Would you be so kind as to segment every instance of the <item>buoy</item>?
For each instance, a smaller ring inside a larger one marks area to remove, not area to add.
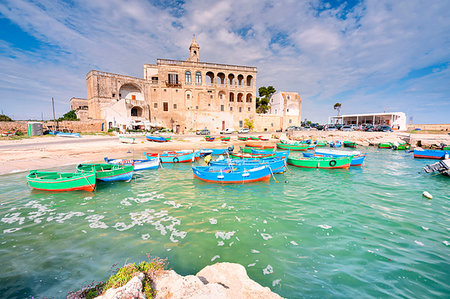
[[[430,199],[432,199],[433,198],[431,194],[429,192],[425,191],[424,191],[422,195],[427,198]]]

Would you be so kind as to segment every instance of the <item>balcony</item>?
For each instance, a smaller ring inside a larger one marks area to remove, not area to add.
[[[170,87],[174,88],[176,87],[181,88],[182,84],[181,86],[181,82],[173,82],[165,81],[166,87]]]

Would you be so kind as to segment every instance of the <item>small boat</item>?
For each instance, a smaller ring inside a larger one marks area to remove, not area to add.
[[[262,155],[260,154],[265,155],[273,153],[275,153],[277,152],[273,149],[260,149],[250,148],[250,152],[251,154]],[[246,148],[245,147],[243,153],[248,153]]]
[[[352,156],[346,157],[322,157],[300,158],[288,158],[287,161],[288,164],[298,167],[307,168],[312,168],[333,169],[344,168],[348,169],[350,167]]]
[[[395,144],[394,143],[392,149],[395,150],[409,150],[411,147],[412,146],[408,143],[402,143],[397,145]]]
[[[427,172],[425,173],[430,173],[435,172],[439,173],[445,176],[450,176],[450,159],[444,159],[446,160],[439,161],[433,164],[428,165],[424,167],[423,166],[423,171]]]
[[[215,137],[209,136],[205,136],[204,139],[205,137],[205,141],[211,142],[215,140]]]
[[[122,143],[132,144],[136,143],[134,137],[123,136],[119,136],[119,141]]]
[[[342,142],[338,140],[334,141],[332,141],[329,143],[330,147],[335,148],[340,148],[342,146]]]
[[[221,141],[230,141],[230,137],[228,136],[220,136]]]
[[[251,136],[247,139],[254,140],[260,140],[259,137],[253,136]]]
[[[92,163],[90,164],[77,164],[77,172],[82,173],[92,173],[92,172],[96,173],[96,179],[103,181],[130,181],[132,178],[134,170],[134,165],[118,165],[108,164]]]
[[[362,165],[367,154],[349,155],[342,155],[326,154],[322,154],[315,152],[317,153],[303,153],[303,156],[307,158],[312,157],[339,157],[350,156],[352,157],[350,166],[362,166]]]
[[[262,153],[267,154],[267,153],[275,151],[275,149],[273,148],[263,148],[251,147],[245,146],[247,147],[240,147],[241,151],[241,152],[246,153],[254,153],[254,151],[259,151],[259,153]]]
[[[328,143],[327,141],[326,141],[316,141],[316,147],[323,147],[329,144]]]
[[[272,152],[265,154],[261,154],[243,153],[230,153],[230,157],[233,159],[250,159],[267,158],[274,157],[276,156],[276,152]]]
[[[385,143],[380,143],[378,144],[378,148],[383,149],[391,149],[393,147],[393,143],[389,142]]]
[[[69,133],[57,131],[53,131],[52,133],[51,131],[51,134],[58,137],[62,137],[77,138],[81,138],[82,136],[78,133]]]
[[[449,155],[450,155],[450,150],[425,150],[421,148],[414,148],[413,152],[414,154],[414,158],[434,159],[447,159]]]
[[[357,145],[356,142],[350,141],[344,141],[343,143],[344,147],[355,148],[356,148]]]
[[[197,159],[198,159],[200,155],[200,151],[196,151],[190,150],[188,151],[167,151],[162,154],[154,153],[145,153],[146,158],[148,159],[152,159],[158,156],[159,154],[160,162],[163,163],[180,163],[193,162]]]
[[[264,165],[256,167],[242,165],[226,166],[204,166],[192,167],[194,177],[206,182],[217,183],[223,183],[238,184],[261,181],[269,181],[272,171],[269,165]]]
[[[260,142],[248,142],[244,145],[248,147],[253,147],[263,149],[275,149],[276,146]]]
[[[171,140],[171,137],[156,136],[146,135],[146,139],[149,141],[156,142],[167,142]]]
[[[245,136],[238,136],[238,140],[245,141],[247,141],[249,139]]]
[[[27,181],[31,188],[38,190],[63,192],[61,191],[70,191],[79,190],[92,191],[95,189],[96,181],[96,172],[82,173],[75,173],[53,172],[48,172],[33,170],[31,170],[27,176]]]
[[[286,149],[294,151],[304,151],[309,150],[307,149],[311,147],[311,145],[304,143],[296,143],[298,144],[293,143],[289,144],[290,143],[277,143],[276,146],[280,149]]]
[[[201,149],[200,152],[200,156],[213,155],[226,155],[233,151],[234,149],[234,145],[225,149]]]
[[[237,165],[254,166],[269,165],[273,173],[282,173],[286,171],[287,158],[289,155],[289,150],[281,153],[275,157],[271,158],[253,159],[221,159],[223,160],[210,161],[210,166],[233,166]]]
[[[269,138],[262,136],[257,137],[260,139],[258,140],[265,141],[269,141]]]
[[[150,169],[158,169],[160,162],[159,157],[156,157],[152,159],[108,159],[106,156],[104,159],[106,163],[110,164],[121,165],[128,165],[126,166],[134,165],[134,171],[138,171]]]

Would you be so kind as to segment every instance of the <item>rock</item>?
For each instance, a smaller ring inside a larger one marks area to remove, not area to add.
[[[145,299],[146,297],[143,292],[143,288],[142,281],[144,278],[144,273],[140,273],[131,279],[127,284],[122,287],[118,288],[112,288],[107,290],[103,295],[96,297],[102,299],[113,299],[130,298]]]
[[[216,299],[227,298],[231,298],[235,299],[242,298],[282,298],[274,293],[267,287],[263,287],[249,278],[244,267],[238,264],[230,263],[217,263],[217,264],[205,267],[196,276],[190,275],[184,277],[179,275],[173,271],[166,271],[160,276],[154,280],[152,285],[157,294],[155,298],[170,298],[174,299],[179,298],[212,298]]]

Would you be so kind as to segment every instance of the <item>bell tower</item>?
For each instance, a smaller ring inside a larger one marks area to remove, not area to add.
[[[192,42],[189,48],[190,50],[190,57],[186,60],[188,61],[195,62],[199,62],[199,50],[200,48],[196,41],[195,36],[194,34],[192,41]]]

